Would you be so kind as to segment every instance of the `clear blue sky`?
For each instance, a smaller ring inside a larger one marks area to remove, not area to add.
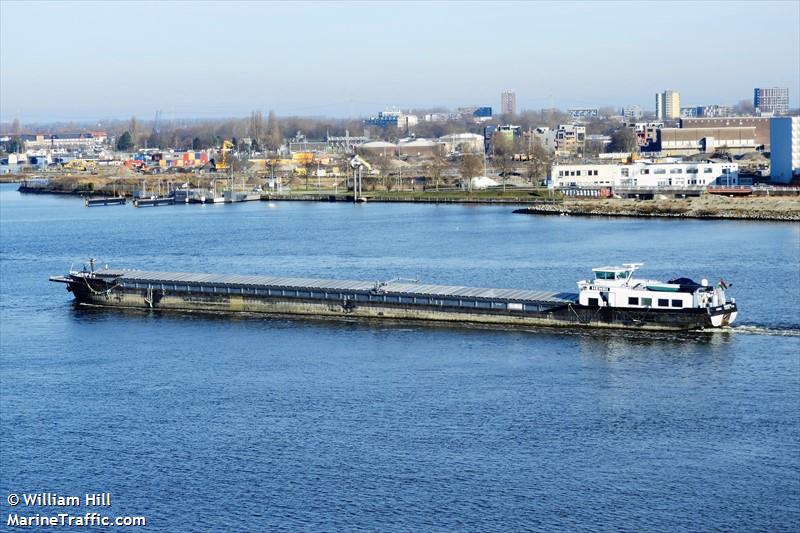
[[[367,2],[271,3],[249,2],[21,2],[0,0],[0,120],[45,121],[138,117],[150,119],[159,108],[165,117],[244,116],[254,109],[275,110],[278,114],[353,116],[374,113],[388,106],[409,107],[488,105],[498,109],[501,90],[515,89],[519,108],[640,105],[651,110],[656,90],[679,89],[683,105],[730,104],[750,98],[755,86],[789,86],[791,106],[797,108],[800,89],[800,2],[665,2],[635,3]]]

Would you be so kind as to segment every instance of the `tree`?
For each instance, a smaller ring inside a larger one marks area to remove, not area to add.
[[[610,151],[615,152],[622,152],[629,153],[638,151],[638,139],[633,129],[626,127],[622,127],[611,134],[611,143],[609,146]]]
[[[274,151],[279,149],[283,141],[279,124],[274,112],[271,109],[268,115],[265,147],[268,149]]]
[[[514,164],[513,159],[517,146],[517,139],[511,134],[504,132],[496,132],[492,142],[494,156],[493,163],[497,168],[502,179],[503,190],[505,190],[506,179],[513,169]]]
[[[471,191],[471,179],[479,175],[482,164],[482,160],[480,156],[472,154],[464,154],[461,159],[460,165],[459,166],[461,175],[467,182],[468,187]]]
[[[584,155],[588,157],[596,157],[599,153],[603,152],[604,146],[602,141],[595,140],[585,141],[584,148]]]
[[[546,175],[550,164],[552,160],[552,153],[540,142],[534,141],[532,149],[529,155],[529,160],[526,171],[529,180],[532,185],[535,179],[539,179]]]
[[[386,155],[380,155],[374,163],[374,167],[378,170],[380,177],[381,182],[386,189],[390,191],[390,186],[388,183],[389,173],[392,167],[392,158]]]
[[[118,151],[130,151],[133,147],[133,143],[131,135],[129,131],[125,131],[118,139],[116,147]]]
[[[199,137],[195,137],[192,141],[192,149],[196,151],[202,149],[202,143],[200,138]]]
[[[6,145],[6,149],[8,153],[22,153],[23,144],[18,136],[13,136]]]
[[[136,149],[138,145],[138,125],[136,117],[132,115],[128,131],[130,132],[133,145],[133,149]]]
[[[161,134],[154,130],[147,138],[146,143],[148,148],[162,148],[164,143]]]
[[[303,165],[305,178],[305,189],[308,190],[309,188],[309,180],[316,167],[315,168],[315,163],[313,158],[309,158]]]
[[[18,136],[21,135],[22,131],[20,122],[18,118],[14,118],[13,123],[12,121],[11,129],[10,133],[14,136]]]
[[[251,147],[256,147],[252,149],[257,150],[263,143],[263,139],[265,135],[265,131],[263,117],[261,111],[253,111],[251,114],[248,134],[252,140]]]
[[[447,166],[446,160],[440,154],[436,153],[428,162],[426,166],[430,176],[434,180],[436,192],[439,188],[439,181],[441,177],[444,170]]]

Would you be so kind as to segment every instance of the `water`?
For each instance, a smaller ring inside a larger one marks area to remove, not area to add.
[[[1,366],[0,402],[2,494],[47,491],[67,495],[111,491],[112,507],[103,514],[148,516],[147,531],[210,530],[477,530],[796,531],[800,518],[800,224],[514,216],[509,207],[263,203],[205,206],[83,208],[80,199],[17,194],[13,185],[0,186]],[[255,318],[241,318],[74,309],[63,287],[45,280],[91,255],[118,267],[379,280],[417,276],[432,283],[570,290],[600,264],[645,260],[647,277],[691,276],[728,279],[741,310],[738,325],[727,332],[679,334],[512,332]]]

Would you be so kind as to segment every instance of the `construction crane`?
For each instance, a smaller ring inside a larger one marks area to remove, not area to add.
[[[230,153],[234,147],[233,143],[226,139],[223,141],[220,153],[219,162],[215,161],[215,167],[216,171],[228,171],[230,168]]]

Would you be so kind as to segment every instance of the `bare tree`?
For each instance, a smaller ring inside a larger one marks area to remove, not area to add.
[[[471,190],[471,179],[479,175],[482,167],[482,159],[480,156],[472,154],[465,154],[461,157],[461,161],[459,166],[461,175],[466,181],[469,189]]]
[[[505,190],[505,186],[508,175],[513,171],[514,164],[513,160],[518,147],[518,140],[511,134],[504,132],[499,132],[494,135],[493,144],[493,163],[496,167],[502,179],[503,190]]]
[[[427,162],[426,167],[430,176],[434,180],[436,192],[439,190],[439,181],[442,176],[443,171],[447,168],[447,162],[441,154],[437,153]]]
[[[381,183],[387,190],[391,190],[391,185],[389,177],[389,174],[392,167],[392,159],[388,156],[382,155],[377,158],[374,166],[379,172]]]
[[[552,153],[539,142],[534,142],[530,154],[526,172],[532,185],[534,180],[538,180],[545,176],[552,161]]]
[[[617,130],[611,135],[612,139],[609,147],[612,152],[624,152],[629,153],[638,151],[638,140],[635,132],[631,128],[623,127]]]
[[[259,151],[263,145],[263,139],[265,135],[265,131],[263,117],[261,111],[252,111],[250,119],[250,123],[248,133],[252,140],[251,143],[251,147],[255,144],[254,150]]]
[[[266,133],[266,147],[270,150],[274,151],[279,149],[283,141],[278,120],[273,110],[270,110],[268,115]]]

